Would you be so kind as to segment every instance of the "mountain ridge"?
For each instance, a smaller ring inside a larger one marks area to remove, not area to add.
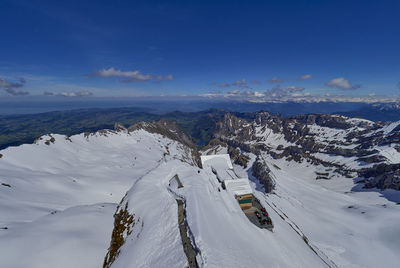
[[[109,267],[114,268],[147,264],[152,267],[181,267],[188,264],[179,232],[177,197],[183,200],[191,239],[198,251],[196,259],[200,267],[265,267],[266,262],[272,266],[297,267],[346,267],[350,266],[375,267],[380,264],[386,267],[397,267],[396,244],[390,239],[398,234],[399,206],[373,191],[369,192],[352,191],[353,181],[337,174],[328,180],[309,176],[320,167],[304,161],[298,162],[285,156],[274,159],[270,152],[279,153],[275,148],[268,149],[268,138],[277,141],[276,147],[295,146],[298,139],[304,144],[307,139],[296,136],[291,131],[304,130],[303,121],[295,125],[265,113],[257,117],[248,115],[246,120],[229,114],[217,127],[216,137],[200,153],[231,153],[235,171],[240,176],[248,176],[255,196],[266,209],[274,223],[274,232],[264,231],[249,222],[235,199],[223,189],[212,171],[198,167],[189,140],[186,145],[179,141],[190,138],[174,123],[164,121],[149,123],[139,123],[130,128],[115,123],[115,130],[104,130],[70,136],[55,134],[43,136],[34,143],[1,150],[0,209],[5,212],[0,215],[0,258],[6,267],[41,267],[48,265],[63,267]],[[288,128],[286,134],[290,143],[284,139],[283,128],[274,133],[271,129],[282,123]],[[179,189],[169,181],[178,175],[183,186]],[[388,138],[397,127],[385,125]],[[237,134],[242,145],[228,140]],[[378,253],[383,259],[371,258],[371,250]],[[255,129],[252,138],[246,137],[249,129]],[[264,130],[258,125],[262,121],[266,124]]]

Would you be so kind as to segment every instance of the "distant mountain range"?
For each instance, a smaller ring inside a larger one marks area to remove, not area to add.
[[[400,190],[400,184],[398,171],[400,166],[400,130],[399,121],[391,122],[372,121],[364,119],[332,114],[315,114],[297,115],[286,117],[266,112],[243,113],[214,109],[198,112],[170,112],[163,115],[145,112],[131,108],[77,110],[28,115],[3,116],[0,120],[1,125],[0,134],[1,148],[18,145],[24,143],[32,143],[41,136],[50,133],[63,134],[69,136],[74,134],[95,132],[102,129],[114,129],[116,122],[121,128],[141,122],[172,122],[195,144],[200,148],[213,145],[218,140],[226,145],[232,155],[238,147],[241,151],[251,152],[258,157],[264,156],[273,159],[286,159],[300,164],[308,163],[315,168],[314,177],[318,179],[329,179],[336,176],[344,176],[355,179],[359,177],[370,178],[364,186],[372,188],[376,187],[382,190],[388,188]],[[400,109],[398,105],[380,104],[362,108],[358,111],[342,113],[347,114],[361,113],[373,116],[385,115],[389,118],[394,118],[400,116],[394,112]],[[271,186],[272,182],[265,180],[265,185]],[[237,163],[242,164],[244,159],[239,159]],[[237,156],[231,155],[236,161]]]
[[[225,111],[235,114],[243,114],[261,111],[266,111],[286,117],[311,113],[316,114],[339,114],[351,117],[358,117],[374,121],[395,121],[400,120],[400,105],[396,103],[382,103],[372,104],[343,102],[339,103],[331,102],[309,103],[290,102],[284,103],[260,103],[238,102],[202,102],[196,101],[179,103],[171,101],[166,103],[150,102],[141,102],[142,106],[136,107],[114,108],[101,109],[97,108],[70,110],[31,114],[0,115],[0,149],[25,143],[31,143],[40,136],[50,133],[57,133],[70,135],[113,127],[116,121],[127,126],[142,121],[149,122],[163,118],[177,122],[194,140],[198,145],[205,145],[212,137],[212,132],[215,121],[220,119]],[[209,114],[213,114],[213,120],[209,121]],[[173,111],[178,109],[182,111]]]

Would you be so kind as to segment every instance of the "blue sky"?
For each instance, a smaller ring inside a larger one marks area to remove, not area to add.
[[[241,91],[292,94],[394,95],[400,93],[400,1],[244,1],[42,1],[3,1],[0,5],[0,97],[26,95],[54,95],[77,96],[81,95],[106,96],[167,95],[197,95],[212,92],[224,93]]]

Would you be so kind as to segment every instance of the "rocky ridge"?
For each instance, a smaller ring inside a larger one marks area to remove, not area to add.
[[[237,148],[244,152],[250,152],[258,156],[266,154],[273,159],[281,159],[298,164],[306,162],[316,167],[315,179],[329,179],[335,176],[343,176],[355,179],[361,177],[365,178],[365,188],[378,188],[382,190],[389,188],[399,190],[400,186],[399,168],[400,158],[400,122],[390,123],[374,122],[366,120],[337,115],[311,114],[285,118],[265,112],[260,112],[241,117],[227,113],[222,121],[217,123],[217,130],[214,137],[232,148]],[[256,160],[254,170],[259,170],[260,166]],[[266,179],[268,185],[273,185],[272,180]]]

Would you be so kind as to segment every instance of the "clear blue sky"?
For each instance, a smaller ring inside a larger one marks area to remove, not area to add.
[[[316,94],[336,94],[365,95],[373,93],[386,95],[399,94],[400,70],[400,1],[353,1],[216,1],[62,1],[9,1],[1,0],[0,8],[0,96],[15,95],[59,94],[72,95],[90,92],[97,96],[174,95],[195,95],[216,91],[225,92],[237,89],[263,92],[278,86],[289,91]]]

